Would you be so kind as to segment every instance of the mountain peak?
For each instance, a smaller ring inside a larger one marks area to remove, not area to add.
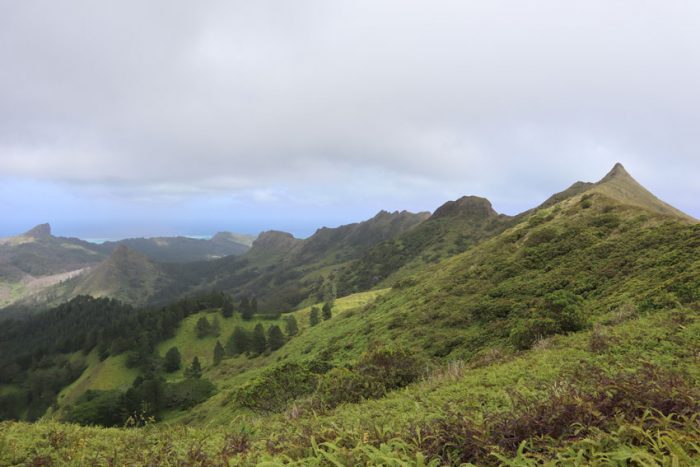
[[[279,252],[286,251],[292,248],[299,240],[294,237],[291,233],[273,230],[265,231],[259,234],[259,235],[252,245],[251,251],[272,251]]]
[[[624,204],[640,207],[659,214],[677,217],[687,220],[696,221],[692,217],[673,207],[659,199],[640,184],[629,174],[622,164],[618,162],[606,176],[598,182],[594,184],[590,191],[597,192],[616,200]]]
[[[614,166],[599,183],[604,183],[611,180],[621,178],[628,178],[632,179],[631,176],[620,162],[617,162]]]
[[[493,208],[488,199],[476,196],[464,196],[454,201],[448,201],[441,206],[433,213],[432,218],[449,217],[466,217],[480,220],[497,216],[498,214]]]
[[[22,235],[26,237],[31,237],[36,239],[45,238],[51,236],[51,227],[49,223],[44,223],[36,226],[31,229]]]

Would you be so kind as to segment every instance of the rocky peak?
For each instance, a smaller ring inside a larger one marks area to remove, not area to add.
[[[51,227],[49,223],[45,223],[43,224],[39,224],[23,234],[23,236],[27,237],[31,237],[37,239],[51,237]]]
[[[487,219],[499,215],[493,208],[489,200],[481,197],[473,196],[465,196],[453,201],[449,201],[442,205],[433,213],[432,218],[451,217],[463,217],[472,218],[478,220]]]

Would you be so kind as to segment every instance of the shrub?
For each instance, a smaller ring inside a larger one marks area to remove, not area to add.
[[[237,405],[257,411],[270,412],[279,412],[285,409],[289,401],[314,391],[316,384],[316,376],[305,367],[295,363],[286,363],[265,372],[260,376],[249,381],[235,390],[232,395],[232,399]]]
[[[338,368],[331,370],[320,379],[315,395],[315,403],[324,409],[329,409],[346,402],[357,402],[363,399],[379,398],[385,395],[388,391],[404,387],[420,378],[423,368],[421,362],[411,353],[403,349],[394,349],[382,348],[365,353],[352,369]]]
[[[169,408],[186,409],[194,406],[208,399],[214,392],[215,388],[212,382],[206,379],[188,379],[175,383],[167,383],[164,388],[165,407]]]

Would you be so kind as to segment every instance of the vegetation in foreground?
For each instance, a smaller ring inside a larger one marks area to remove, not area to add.
[[[129,353],[142,358],[141,385],[154,361],[166,385],[196,380],[213,382],[212,392],[186,408],[163,407],[161,411],[115,421],[78,420],[120,428],[85,427],[53,421],[49,414],[39,423],[4,422],[0,427],[0,463],[47,463],[249,465],[262,463],[316,465],[545,465],[694,465],[700,458],[700,254],[700,225],[673,214],[647,196],[637,197],[655,210],[624,201],[640,190],[617,172],[613,189],[575,191],[522,217],[516,224],[462,253],[396,278],[391,290],[373,294],[372,301],[345,307],[319,304],[282,316],[258,316],[242,302],[232,317],[226,300],[190,312],[154,341],[152,351]],[[62,401],[54,415],[68,421],[100,397],[121,403],[123,395],[105,389]],[[274,334],[282,333],[282,345],[269,345]],[[154,400],[141,400],[152,409]],[[294,316],[296,328],[285,320]]]

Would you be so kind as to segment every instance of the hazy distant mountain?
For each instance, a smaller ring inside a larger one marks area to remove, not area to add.
[[[139,252],[159,262],[188,262],[215,259],[231,255],[241,255],[248,251],[255,237],[227,232],[219,232],[210,239],[202,239],[180,236],[172,237],[130,238],[112,242],[105,242],[99,246],[103,251],[111,251],[118,245],[125,245],[131,249]]]
[[[215,259],[231,255],[241,255],[249,250],[254,237],[226,232],[219,232],[210,239],[200,239],[181,237],[135,238],[97,244],[75,238],[53,237],[50,224],[41,224],[20,235],[0,239],[0,308],[35,297],[30,302],[43,303],[48,300],[52,303],[56,300],[71,296],[65,287],[57,285],[70,279],[72,284],[76,282],[76,277],[83,275],[118,251],[120,245],[127,246],[130,251],[139,253],[152,260],[160,262],[189,262]],[[118,290],[119,280],[106,290],[102,279],[97,279],[99,287],[85,286],[76,288],[80,293],[108,291],[113,294]],[[148,284],[146,271],[141,271],[141,275]],[[104,266],[94,274],[104,274]],[[148,295],[136,297],[139,301]],[[96,280],[91,277],[88,281]]]

